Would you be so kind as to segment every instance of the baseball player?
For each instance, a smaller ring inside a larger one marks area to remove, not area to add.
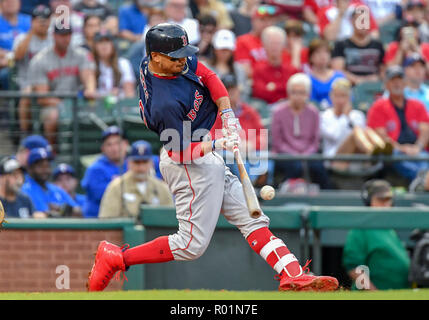
[[[100,243],[97,250],[94,264],[90,273],[87,285],[89,291],[100,291],[104,289],[117,271],[126,271],[128,267],[138,264],[167,262],[172,260],[185,261],[196,259],[202,255],[208,246],[221,212],[229,222],[238,228],[253,250],[261,256],[279,275],[280,282],[279,290],[306,290],[329,291],[337,289],[338,285],[337,279],[326,276],[315,276],[306,272],[308,261],[303,268],[281,239],[274,236],[269,229],[269,218],[264,214],[256,219],[250,218],[241,183],[237,177],[233,175],[225,164],[223,158],[213,151],[225,149],[231,151],[241,143],[238,134],[240,126],[231,108],[227,91],[218,77],[197,60],[196,55],[198,48],[188,44],[188,36],[183,28],[175,24],[163,23],[153,27],[148,31],[145,39],[147,56],[140,64],[140,112],[146,126],[158,134],[164,146],[160,155],[160,170],[174,196],[179,229],[175,234],[159,237],[151,241],[132,248],[126,245],[121,248],[106,241]],[[211,141],[209,133],[219,112],[222,121],[224,137]]]

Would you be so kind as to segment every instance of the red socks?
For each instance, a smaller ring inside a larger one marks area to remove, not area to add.
[[[252,232],[247,238],[250,247],[266,261],[278,273],[285,271],[288,276],[295,277],[302,274],[302,269],[296,257],[291,253],[282,240],[275,237],[267,227]],[[173,256],[168,243],[168,236],[162,236],[151,241],[124,251],[124,262],[127,267],[138,264],[155,263],[160,263],[174,260]]]
[[[151,241],[135,247],[125,250],[123,254],[126,267],[138,264],[155,263],[167,262],[175,259],[171,252],[168,242],[168,236],[161,236]]]
[[[302,274],[302,269],[296,257],[291,253],[282,240],[275,237],[267,227],[266,227],[253,231],[247,238],[247,240],[251,248],[265,260],[276,272],[280,273],[284,270],[290,277],[295,277]]]

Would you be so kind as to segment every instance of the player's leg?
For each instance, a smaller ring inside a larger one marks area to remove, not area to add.
[[[135,247],[122,249],[105,241],[99,244],[93,269],[89,275],[88,288],[91,291],[103,290],[117,271],[125,271],[128,267],[138,264],[167,262],[173,260],[191,260],[196,259],[202,255],[207,247],[214,231],[222,203],[223,195],[224,181],[221,177],[224,171],[223,163],[211,155],[207,155],[208,158],[212,157],[215,163],[207,161],[199,165],[194,164],[188,165],[179,165],[161,155],[160,169],[169,186],[170,190],[175,195],[176,215],[179,222],[179,231],[172,235],[159,237],[151,241]]]
[[[227,170],[225,177],[225,187],[222,211],[227,220],[238,228],[249,244],[251,248],[265,260],[280,276],[280,283],[279,290],[322,290],[320,291],[335,290],[338,286],[338,282],[335,278],[322,276],[316,277],[305,273],[306,265],[302,268],[297,259],[282,240],[273,235],[269,228],[269,218],[263,214],[259,219],[253,219],[249,215],[241,184],[237,177],[233,175]]]

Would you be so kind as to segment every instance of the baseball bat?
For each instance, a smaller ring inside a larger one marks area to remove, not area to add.
[[[243,190],[250,216],[255,219],[260,217],[262,213],[257,196],[244,165],[240,152],[237,146],[234,149],[234,155],[238,168],[243,189]]]

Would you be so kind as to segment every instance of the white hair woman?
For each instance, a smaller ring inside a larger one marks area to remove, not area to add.
[[[292,76],[287,83],[287,87],[289,99],[286,101],[278,104],[273,112],[271,128],[272,130],[272,151],[276,153],[299,155],[307,155],[317,153],[319,148],[319,113],[318,109],[309,103],[309,99],[311,91],[311,80],[305,73],[299,73]],[[319,185],[323,189],[329,189],[331,185],[322,161],[309,161],[308,166],[311,180]],[[276,171],[283,173],[286,179],[291,179],[300,178],[304,176],[303,166],[301,161],[276,162]]]
[[[357,153],[370,154],[387,153],[392,152],[392,147],[386,145],[379,135],[372,129],[366,126],[366,119],[363,112],[352,108],[351,99],[351,85],[350,81],[344,78],[339,78],[333,82],[330,97],[332,101],[332,107],[323,112],[321,116],[321,123],[320,127],[323,150],[323,154],[327,156],[333,156],[337,154],[352,154]],[[346,169],[350,163],[342,162],[334,162],[330,165],[337,169]]]

